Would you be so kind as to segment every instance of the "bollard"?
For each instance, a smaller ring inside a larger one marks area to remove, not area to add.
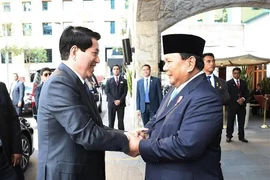
[[[268,99],[267,95],[265,95],[264,98],[264,114],[263,123],[260,127],[264,129],[269,128],[269,127],[266,123],[266,114]]]
[[[226,106],[223,106],[223,129],[226,129],[227,128],[226,121]]]

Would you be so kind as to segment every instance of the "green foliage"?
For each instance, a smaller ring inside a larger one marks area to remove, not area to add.
[[[252,75],[253,71],[251,70],[248,74],[247,71],[247,66],[242,66],[241,70],[240,79],[244,80],[245,81],[246,81],[249,91],[253,90],[252,89]]]
[[[131,70],[126,66],[128,65],[123,65],[123,67],[126,73],[125,74],[127,81],[128,90],[130,94],[130,97],[132,97],[132,81],[133,77],[132,79],[133,74],[132,70]]]
[[[45,49],[41,48],[40,48],[34,47],[36,48],[29,48],[24,50],[24,59],[25,63],[35,63],[46,62],[47,60],[47,53]]]
[[[270,78],[264,77],[265,78],[261,81],[262,89],[264,90],[265,94],[270,94]]]
[[[0,49],[1,54],[6,54],[10,52],[11,53],[15,56],[16,56],[20,55],[23,51],[23,49],[18,47],[18,46],[15,45],[11,46],[7,46],[7,44],[4,48]]]

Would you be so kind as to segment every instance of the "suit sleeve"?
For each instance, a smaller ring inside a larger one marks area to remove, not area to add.
[[[222,90],[220,96],[221,94],[223,105],[228,105],[230,101],[230,96],[228,91],[228,87],[226,83],[226,81],[222,80],[220,80],[220,82],[222,85]]]
[[[128,91],[127,82],[127,80],[125,79],[123,79],[123,83],[124,81],[123,86],[124,84],[123,88],[123,92],[120,98],[121,103],[124,103],[125,101],[126,96]]]
[[[161,82],[159,78],[157,78],[157,93],[159,101],[159,105],[161,102],[163,97],[162,96]]]
[[[24,98],[25,88],[24,83],[21,82],[19,86],[19,101],[23,103],[24,102]]]
[[[34,90],[34,95],[36,108],[38,108],[40,93],[41,87],[40,86],[36,86]]]
[[[20,124],[17,113],[16,112],[13,105],[7,90],[6,86],[3,83],[4,89],[4,93],[7,99],[7,103],[8,109],[7,107],[8,114],[7,112],[8,118],[11,122],[10,123],[11,132],[10,132],[12,137],[11,138],[12,142],[11,143],[12,147],[11,148],[12,151],[11,154],[21,154],[22,152],[22,145],[20,128]]]
[[[113,102],[115,100],[111,92],[110,81],[112,80],[110,79],[108,80],[107,80],[105,88],[105,90],[108,100],[109,102],[109,100]]]
[[[139,85],[139,81],[137,81],[137,85],[136,96],[136,110],[140,110],[140,90],[139,87],[140,89]]]
[[[41,104],[46,106],[56,119],[61,125],[74,142],[83,146],[87,150],[114,151],[118,151],[129,152],[129,143],[127,137],[121,132],[111,130],[107,130],[103,127],[98,126],[93,119],[95,118],[93,114],[90,114],[88,107],[82,104],[81,89],[78,87],[74,87],[74,84],[70,80],[65,77],[57,77],[47,85],[50,90],[46,93],[48,98],[47,104]],[[63,92],[59,92],[59,90],[64,90]]]
[[[186,108],[186,112],[183,116],[181,128],[174,134],[170,136],[165,138],[147,139],[141,140],[139,147],[140,153],[142,157],[145,162],[175,161],[187,161],[197,159],[202,155],[213,140],[215,138],[221,133],[222,129],[222,106],[221,102],[218,97],[212,96],[208,94],[208,96],[196,96],[190,101],[190,105]]]

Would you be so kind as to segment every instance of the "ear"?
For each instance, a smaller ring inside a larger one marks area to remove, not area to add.
[[[75,45],[73,45],[70,49],[70,56],[75,62],[76,60],[76,56],[78,51],[78,47]]]
[[[193,71],[195,69],[196,63],[196,58],[194,56],[190,56],[187,60],[188,62],[188,66],[187,70],[189,73]]]

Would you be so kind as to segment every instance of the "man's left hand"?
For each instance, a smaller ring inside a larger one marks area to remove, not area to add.
[[[20,164],[22,158],[22,154],[12,154],[12,161],[11,162],[14,167],[15,167],[15,166]]]

